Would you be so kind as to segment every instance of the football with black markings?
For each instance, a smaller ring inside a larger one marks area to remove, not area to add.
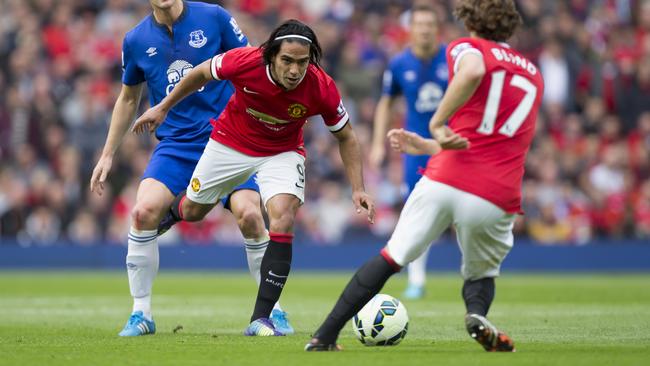
[[[377,294],[353,317],[352,324],[354,332],[360,342],[367,346],[383,346],[396,345],[400,343],[407,333],[409,320],[407,311],[402,302],[392,296],[384,294]]]

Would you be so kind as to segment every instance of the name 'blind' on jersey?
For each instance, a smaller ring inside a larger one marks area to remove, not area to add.
[[[288,91],[277,85],[271,76],[270,66],[264,64],[261,49],[256,47],[243,47],[215,56],[212,60],[211,71],[214,79],[231,81],[235,88],[235,94],[215,123],[211,138],[242,153],[252,156],[270,156],[289,151],[295,151],[305,156],[302,128],[310,116],[321,115],[330,132],[336,132],[344,128],[348,121],[348,115],[342,103],[339,92],[332,78],[321,69],[311,64],[307,68],[305,76],[295,89]]]
[[[182,14],[172,26],[171,33],[166,26],[157,22],[152,14],[145,18],[125,36],[122,54],[123,73],[122,82],[127,85],[135,85],[147,81],[149,100],[152,106],[158,104],[194,67],[215,55],[231,49],[247,45],[248,41],[233,18],[220,6],[202,3],[185,1]],[[184,99],[169,112],[166,119],[156,131],[157,139],[170,138],[190,141],[210,133],[211,128],[210,119],[218,116],[232,95],[233,89],[229,82],[209,82],[203,88]]]
[[[466,53],[473,53],[481,56],[485,65],[486,72],[479,86],[471,97],[449,120],[449,125],[455,132],[468,139],[472,146],[467,150],[444,150],[430,159],[425,174],[429,178],[484,198],[510,213],[521,212],[521,190],[525,159],[534,135],[537,116],[543,93],[543,80],[538,68],[530,61],[504,44],[476,38],[462,38],[453,42],[448,46],[447,54],[450,76],[452,81],[460,59]]]
[[[411,48],[408,48],[394,57],[390,62],[383,76],[383,94],[393,97],[404,94],[407,108],[406,119],[404,128],[426,138],[432,138],[428,126],[433,114],[438,107],[448,84],[448,70],[446,60],[446,48],[442,45],[437,53],[429,60],[423,61],[416,57]]]

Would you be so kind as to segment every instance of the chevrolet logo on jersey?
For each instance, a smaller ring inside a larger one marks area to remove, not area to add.
[[[255,110],[251,108],[246,108],[246,112],[253,117],[261,122],[268,124],[275,125],[289,124],[291,121],[282,120],[272,116]]]

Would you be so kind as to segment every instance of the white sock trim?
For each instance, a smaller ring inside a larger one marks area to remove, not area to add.
[[[247,247],[252,246],[257,246],[261,245],[266,244],[270,241],[270,237],[268,232],[266,229],[264,235],[258,238],[244,238],[244,243],[245,243]]]
[[[136,245],[146,244],[151,241],[157,238],[158,234],[157,235],[157,230],[138,230],[132,227],[131,226],[128,236],[129,241],[132,241]]]

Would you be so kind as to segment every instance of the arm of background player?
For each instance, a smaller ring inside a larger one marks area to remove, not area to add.
[[[217,10],[217,17],[219,25],[221,29],[222,49],[227,50],[245,46],[250,46],[249,40],[244,34],[234,18],[226,9],[219,7]]]
[[[374,199],[365,192],[360,145],[349,122],[341,129],[333,133],[337,139],[339,144],[339,151],[349,180],[352,187],[352,198],[358,214],[361,212],[361,207],[367,209],[368,213],[368,221],[374,224],[375,208]]]
[[[449,129],[445,127],[445,122],[462,106],[467,102],[474,93],[480,84],[486,72],[485,66],[482,57],[474,53],[466,53],[458,62],[458,68],[445,93],[438,108],[430,121],[429,128],[432,134],[440,144],[443,149],[457,148],[464,143],[467,143],[467,140],[454,133]]]
[[[389,95],[383,95],[380,99],[375,110],[375,115],[373,129],[373,138],[369,157],[369,161],[372,168],[377,169],[382,163],[385,157],[385,140],[391,120],[391,111],[395,98]]]
[[[140,117],[136,121],[132,129],[136,133],[142,133],[147,131],[152,132],[163,122],[169,110],[175,106],[180,101],[205,85],[208,81],[212,80],[211,67],[211,63],[212,59],[208,59],[196,67],[175,86],[170,94],[165,97],[159,104],[149,109]]]
[[[93,171],[90,183],[90,190],[96,192],[101,196],[107,175],[111,168],[114,155],[122,140],[131,122],[134,118],[141,99],[144,82],[136,85],[129,85],[123,84],[121,91],[114,106],[112,114],[108,133],[104,147],[100,158],[96,166]]]

